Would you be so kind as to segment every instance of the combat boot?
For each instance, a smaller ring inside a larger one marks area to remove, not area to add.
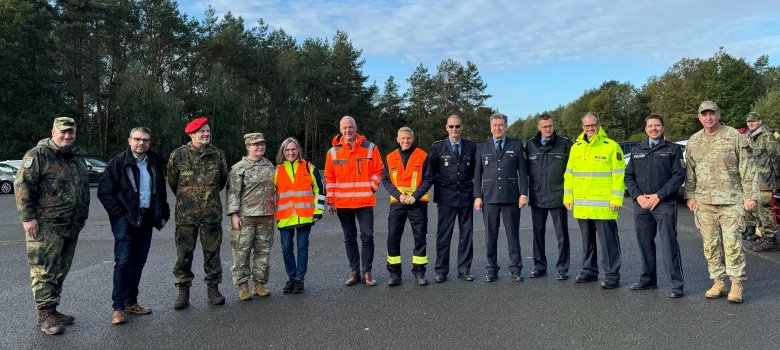
[[[207,283],[207,294],[209,303],[216,305],[223,305],[225,302],[225,298],[220,292],[217,284],[213,283]]]
[[[754,226],[747,226],[745,230],[742,235],[742,239],[744,240],[748,240],[751,237],[755,236],[756,231],[756,227]]]
[[[250,293],[249,291],[248,282],[244,282],[239,285],[239,296],[240,300],[244,301],[249,300],[252,298]]]
[[[775,237],[764,237],[760,239],[754,244],[750,248],[753,252],[778,251],[778,246]]]
[[[714,280],[714,284],[710,289],[705,292],[705,298],[716,299],[727,294],[728,292],[724,283],[723,279],[719,278]]]
[[[52,310],[52,311],[55,316],[55,317],[59,324],[65,325],[69,325],[74,323],[75,318],[72,316],[60,313],[56,308]],[[41,325],[41,319],[40,314],[37,314],[37,321],[36,325],[39,326]]]
[[[189,306],[190,290],[190,286],[179,286],[179,290],[177,298],[174,304],[174,309],[179,310],[187,308]]]
[[[736,279],[732,278],[731,281],[731,290],[728,295],[728,300],[733,303],[742,303],[743,301],[742,295],[743,289],[743,285],[741,280]]]
[[[263,285],[265,284],[255,281],[254,280],[253,287],[253,293],[258,296],[265,297],[270,295],[270,291]]]
[[[56,317],[51,308],[46,310],[38,310],[38,317],[40,320],[40,330],[49,335],[60,334],[64,331],[64,326],[58,322]]]

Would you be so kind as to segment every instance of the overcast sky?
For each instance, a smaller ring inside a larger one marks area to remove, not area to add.
[[[406,89],[405,81],[419,64],[424,64],[432,73],[442,60],[450,58],[463,62],[469,60],[477,65],[492,97],[487,104],[506,114],[513,120],[566,104],[581,95],[584,90],[597,87],[606,80],[629,82],[640,88],[650,76],[663,74],[669,67],[683,57],[711,57],[722,46],[731,55],[744,58],[750,63],[763,54],[768,54],[772,65],[780,64],[780,6],[777,1],[589,1],[448,1],[345,1],[181,0],[180,7],[189,16],[201,18],[210,4],[220,16],[229,11],[245,20],[247,28],[254,26],[261,17],[272,29],[281,28],[300,41],[308,37],[332,38],[337,29],[347,32],[355,47],[361,49],[365,60],[364,73],[381,88],[390,74]]]

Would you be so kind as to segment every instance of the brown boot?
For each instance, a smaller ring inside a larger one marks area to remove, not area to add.
[[[111,323],[115,325],[124,324],[126,321],[125,314],[123,310],[119,309],[115,309],[112,313],[111,319]]]
[[[365,272],[363,275],[363,282],[364,282],[366,286],[376,286],[376,282],[372,277],[370,272]]]
[[[220,292],[217,284],[213,283],[207,283],[207,294],[209,302],[214,305],[223,305],[225,302],[225,298]]]
[[[250,293],[249,290],[248,284],[247,282],[243,282],[238,286],[239,292],[239,296],[240,300],[244,301],[249,300],[252,298]]]
[[[710,289],[705,292],[705,298],[716,299],[727,294],[728,292],[724,283],[723,279],[719,278],[714,280],[714,284]]]
[[[269,290],[265,287],[263,283],[256,281],[254,281],[253,286],[253,294],[258,295],[256,296],[266,297],[270,295],[270,290]]]
[[[174,309],[179,310],[187,308],[189,306],[190,290],[190,286],[179,286],[179,290],[177,298],[174,304]]]
[[[350,276],[351,277],[347,279],[345,283],[348,286],[353,286],[361,282],[361,278],[359,273],[357,272],[352,272]]]
[[[731,282],[731,290],[728,294],[728,300],[733,303],[742,303],[743,301],[742,295],[743,291],[743,285],[742,280],[739,280],[732,277]]]
[[[778,246],[775,237],[762,237],[754,244],[749,248],[755,252],[778,251]]]
[[[52,310],[52,311],[58,323],[62,325],[69,325],[74,323],[75,318],[72,316],[60,313],[56,308]],[[36,325],[39,326],[41,325],[41,319],[40,314],[37,314],[37,321]]]
[[[40,320],[40,330],[49,335],[60,334],[64,331],[64,326],[59,323],[56,318],[53,312],[53,309],[48,309],[46,310],[38,310],[38,317]]]

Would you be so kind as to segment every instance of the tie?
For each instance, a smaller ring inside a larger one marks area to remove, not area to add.
[[[496,149],[498,153],[501,153],[502,151],[502,144],[503,140],[499,140],[497,141],[497,145]]]
[[[654,141],[653,143],[652,141],[650,145],[652,149],[654,147],[657,145],[657,142]]]
[[[543,138],[541,140],[541,144],[544,145],[546,145],[547,141],[547,139]]]
[[[454,155],[455,157],[459,162],[460,158],[459,149],[459,145],[457,144],[455,144],[454,147]]]

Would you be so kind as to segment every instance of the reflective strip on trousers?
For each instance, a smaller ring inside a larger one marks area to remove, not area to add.
[[[426,256],[413,256],[412,260],[413,264],[418,265],[424,265],[428,263],[428,257]]]
[[[387,256],[387,263],[392,265],[393,264],[401,264],[402,260],[401,261],[401,256]]]

